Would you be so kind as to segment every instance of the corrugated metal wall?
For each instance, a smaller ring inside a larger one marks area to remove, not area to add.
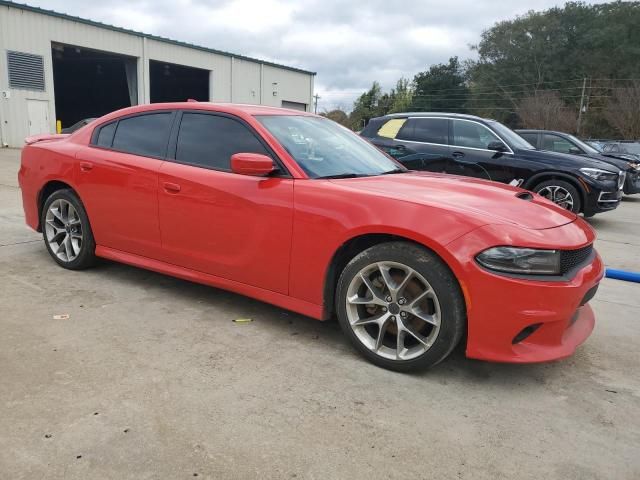
[[[149,60],[157,60],[210,70],[210,100],[240,103],[250,103],[281,106],[282,100],[303,103],[310,108],[313,94],[313,75],[268,65],[255,61],[214,53],[161,41],[150,38],[85,24],[75,21],[0,4],[0,93],[0,141],[12,147],[20,147],[25,137],[29,135],[29,123],[27,111],[27,100],[39,100],[48,102],[49,132],[55,132],[55,110],[51,45],[54,42],[131,56],[138,58],[138,97],[141,104],[149,101]],[[45,71],[45,91],[40,91],[9,88],[7,69],[7,50],[43,56]]]

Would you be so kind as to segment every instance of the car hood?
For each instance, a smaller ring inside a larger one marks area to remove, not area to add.
[[[613,165],[624,171],[630,169],[629,163],[638,163],[638,160],[628,159],[624,159],[618,156],[610,156],[606,154],[589,154],[588,157],[594,159]]]
[[[424,172],[407,172],[409,173],[336,180],[329,180],[346,188],[358,190],[410,202],[423,204],[436,208],[459,212],[479,218],[487,224],[509,224],[531,229],[547,229],[567,224],[575,221],[576,215],[539,196],[515,187],[473,178]]]
[[[544,150],[518,150],[518,155],[526,159],[538,161],[551,166],[568,168],[569,169],[576,169],[588,167],[591,168],[596,168],[617,173],[619,169],[610,163],[594,158],[571,154],[561,153]]]

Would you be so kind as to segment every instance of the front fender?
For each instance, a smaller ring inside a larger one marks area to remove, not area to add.
[[[325,282],[335,256],[342,246],[356,238],[371,235],[386,235],[415,242],[435,252],[449,267],[458,278],[460,270],[457,259],[447,249],[447,244],[486,223],[463,214],[400,200],[392,201],[388,198],[363,193],[349,192],[324,182],[308,181],[298,181],[295,187],[295,205],[290,272],[289,292],[291,296],[318,305],[323,305],[325,294]]]

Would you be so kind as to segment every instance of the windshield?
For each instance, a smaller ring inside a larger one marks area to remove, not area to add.
[[[574,136],[569,134],[568,137],[572,142],[584,151],[589,154],[598,154],[600,153],[597,149],[583,141]]]
[[[603,144],[602,144],[598,142],[590,141],[588,141],[587,144],[593,148],[599,153],[602,153],[603,151]]]
[[[635,155],[640,154],[640,144],[638,143],[627,143],[620,145],[622,146],[624,151],[628,153],[637,154]]]
[[[406,170],[375,147],[349,130],[330,120],[317,117],[289,115],[274,115],[256,117],[282,145],[301,167],[308,176],[314,178],[370,176]]]
[[[515,132],[504,125],[498,122],[494,121],[489,121],[487,122],[502,139],[506,141],[508,145],[512,148],[526,150],[534,150],[535,148],[523,138]]]

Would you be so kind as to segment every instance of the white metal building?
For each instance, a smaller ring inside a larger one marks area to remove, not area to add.
[[[27,135],[55,131],[57,120],[67,127],[84,118],[96,117],[122,107],[149,102],[196,100],[260,104],[309,110],[312,103],[315,73],[108,25],[26,5],[0,0],[0,146],[20,147]]]

